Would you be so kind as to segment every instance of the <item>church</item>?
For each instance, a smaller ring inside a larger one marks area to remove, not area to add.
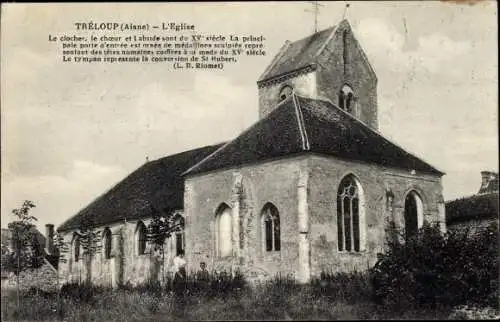
[[[116,286],[128,282],[135,284],[159,277],[158,262],[168,271],[177,252],[185,251],[188,271],[194,271],[205,261],[209,270],[241,271],[248,278],[272,278],[277,274],[292,276],[300,282],[306,282],[323,271],[334,272],[367,269],[375,263],[378,253],[384,251],[387,225],[392,222],[405,236],[411,236],[426,222],[439,225],[445,231],[445,212],[441,179],[444,173],[387,139],[378,131],[377,110],[377,77],[347,20],[294,42],[286,41],[257,81],[259,100],[259,120],[234,139],[224,143],[199,148],[147,162],[57,228],[69,246],[68,259],[60,265],[60,275],[65,282],[88,280],[98,284]],[[158,209],[184,223],[184,228],[166,241],[164,256],[159,259],[147,245],[146,228],[153,215],[153,209]],[[83,259],[78,231],[83,223],[90,224],[102,232],[101,250],[89,260]]]

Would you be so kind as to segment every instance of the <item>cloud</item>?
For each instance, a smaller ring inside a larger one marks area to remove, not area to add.
[[[11,210],[18,207],[26,199],[33,201],[37,206],[32,212],[38,219],[38,225],[41,230],[46,223],[59,224],[70,215],[74,214],[80,209],[112,186],[126,174],[125,170],[118,167],[99,164],[85,160],[74,160],[71,171],[65,176],[50,175],[32,176],[20,176],[2,172],[2,226],[6,226],[8,222],[12,220]]]
[[[445,35],[438,33],[427,35],[422,35],[417,38],[417,44],[414,49],[407,50],[405,44],[410,41],[414,41],[414,39],[407,39],[403,33],[388,23],[379,19],[372,18],[361,20],[357,29],[356,34],[360,41],[376,60],[383,60],[383,65],[387,65],[393,72],[400,73],[407,73],[426,72],[435,74],[450,70],[452,73],[458,69],[452,69],[444,68],[468,52],[471,48],[471,43],[467,41],[454,41]]]

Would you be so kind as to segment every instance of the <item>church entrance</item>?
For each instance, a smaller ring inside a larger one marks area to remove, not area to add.
[[[405,209],[404,213],[405,229],[405,236],[406,240],[414,236],[418,233],[418,229],[422,226],[423,222],[423,204],[421,199],[419,195],[414,191],[410,191],[407,195],[405,199]]]

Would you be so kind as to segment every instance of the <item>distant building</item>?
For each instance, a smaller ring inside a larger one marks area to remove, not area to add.
[[[33,226],[33,230],[35,234],[36,244],[40,248],[36,251],[43,254],[43,262],[41,266],[35,269],[32,269],[21,272],[20,277],[20,283],[22,288],[27,288],[34,287],[47,290],[55,288],[57,285],[57,273],[59,257],[58,253],[53,244],[54,226],[51,224],[46,224],[46,237],[42,234]],[[11,233],[9,229],[2,228],[1,231],[2,257],[7,252],[12,251],[11,241],[10,239]],[[2,266],[1,273],[2,286],[14,286],[16,283],[16,278],[13,278],[13,274],[8,272]]]
[[[499,180],[498,173],[487,171],[482,171],[481,174],[482,179],[480,188],[477,194],[469,197],[465,197],[446,202],[446,222],[448,229],[470,229],[472,233],[478,229],[486,227],[492,223],[499,221]]]

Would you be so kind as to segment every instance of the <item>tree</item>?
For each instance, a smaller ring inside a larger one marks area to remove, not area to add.
[[[96,226],[94,225],[93,220],[87,220],[82,223],[78,232],[79,237],[80,241],[80,246],[83,251],[83,257],[85,261],[86,267],[86,282],[91,284],[92,268],[92,261],[94,254],[100,252],[102,245],[100,244],[102,232],[95,229]]]
[[[20,208],[11,210],[16,219],[8,224],[9,234],[9,240],[10,246],[8,250],[2,249],[2,268],[14,273],[17,278],[17,299],[19,307],[20,273],[28,269],[32,269],[40,267],[43,262],[43,253],[37,238],[37,231],[34,222],[38,219],[30,214],[30,210],[37,206],[31,201],[25,200]]]
[[[152,208],[153,217],[147,228],[146,240],[152,245],[154,249],[159,251],[162,259],[162,278],[164,277],[164,273],[165,248],[164,250],[165,241],[172,236],[173,233],[180,231],[184,228],[184,219],[177,213],[173,211],[167,211],[163,214],[154,207],[150,207]]]

